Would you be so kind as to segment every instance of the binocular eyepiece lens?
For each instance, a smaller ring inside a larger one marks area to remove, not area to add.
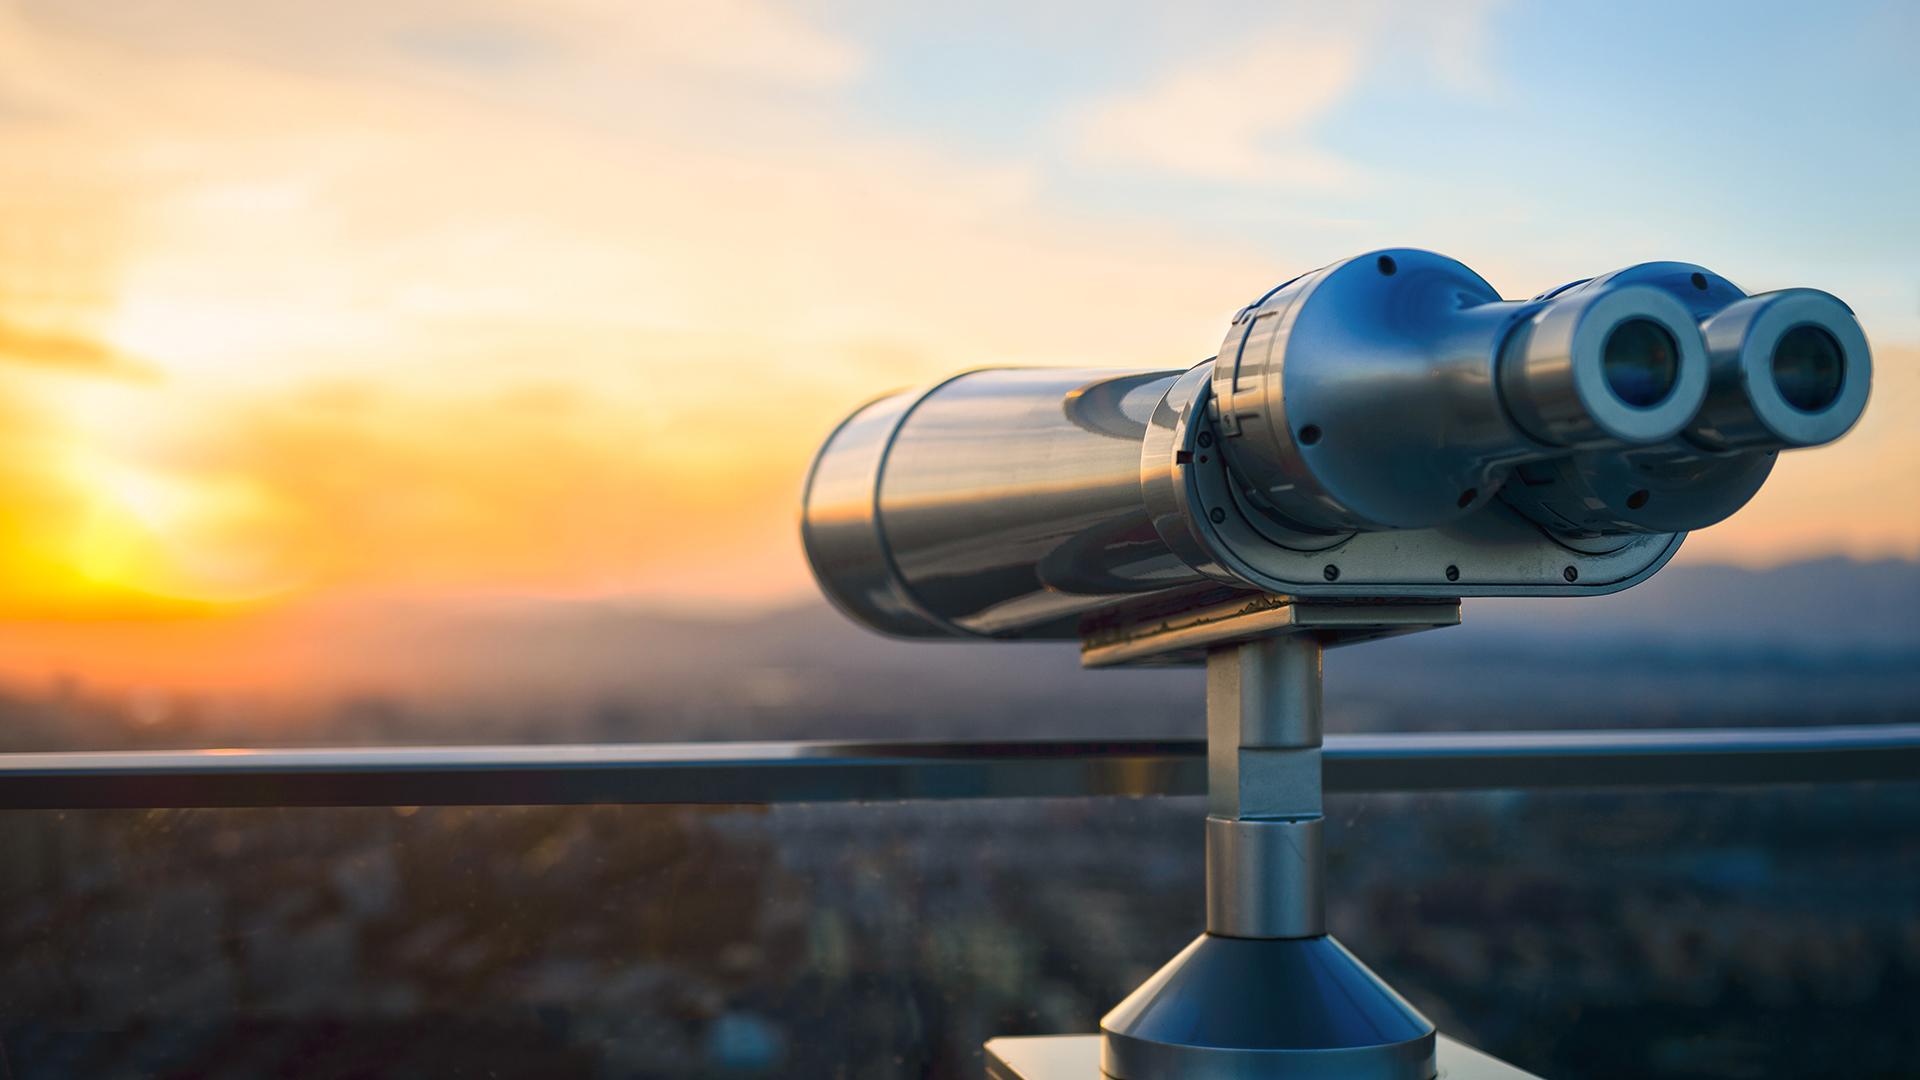
[[[1833,335],[1818,326],[1803,324],[1786,331],[1775,345],[1771,361],[1772,375],[1782,397],[1797,410],[1810,413],[1819,412],[1831,406],[1839,395],[1845,375],[1845,355]]]
[[[1840,437],[1857,421],[1867,401],[1871,376],[1870,347],[1852,311],[1838,298],[1815,289],[1793,288],[1745,297],[1712,314],[1702,326],[1716,375],[1713,392],[1687,435],[1692,442],[1715,451],[1773,450],[1823,445]]]
[[[1672,393],[1678,378],[1678,345],[1671,333],[1659,323],[1646,318],[1633,318],[1622,322],[1611,330],[1603,346],[1602,368],[1607,385],[1622,402],[1637,408],[1649,408],[1662,402]]]

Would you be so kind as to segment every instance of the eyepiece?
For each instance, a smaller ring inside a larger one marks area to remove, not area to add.
[[[1792,406],[1806,413],[1818,413],[1830,407],[1838,397],[1844,380],[1845,358],[1842,349],[1831,333],[1814,324],[1802,324],[1787,331],[1774,346],[1771,367],[1772,376],[1780,394]]]
[[[1686,434],[1689,441],[1715,451],[1783,449],[1821,445],[1838,438],[1855,423],[1866,405],[1871,377],[1870,349],[1854,315],[1839,299],[1814,289],[1790,289],[1748,297],[1725,307],[1702,325],[1713,375],[1707,401]]]
[[[1698,409],[1707,389],[1707,360],[1701,334],[1690,312],[1667,292],[1641,284],[1596,284],[1556,293],[1513,330],[1498,360],[1500,391],[1508,411],[1530,437],[1548,446],[1573,449],[1615,449],[1659,443],[1678,434]]]
[[[1658,404],[1671,394],[1677,381],[1679,369],[1679,346],[1667,328],[1652,319],[1633,318],[1616,325],[1609,333],[1604,344],[1601,365],[1608,386],[1619,399],[1636,408],[1648,408]]]

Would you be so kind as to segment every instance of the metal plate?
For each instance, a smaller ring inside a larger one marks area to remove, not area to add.
[[[1101,1080],[1103,1074],[1099,1071],[1100,1037],[1096,1034],[1061,1036],[1007,1037],[993,1039],[985,1044],[986,1076],[991,1080]],[[1438,1080],[1542,1080],[1536,1076],[1441,1034],[1437,1039]]]
[[[1105,618],[1095,617],[1082,624],[1082,663],[1084,667],[1195,665],[1203,663],[1209,650],[1231,644],[1282,634],[1307,633],[1330,645],[1348,644],[1459,624],[1462,612],[1458,599],[1327,602],[1300,602],[1284,596],[1244,594],[1238,597],[1202,607],[1182,607],[1160,616],[1150,607],[1129,608]]]

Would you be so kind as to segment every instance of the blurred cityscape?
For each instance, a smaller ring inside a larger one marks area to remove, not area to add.
[[[1200,801],[1192,799],[754,807],[395,809],[0,813],[0,1076],[981,1076],[980,1042],[996,1034],[1081,1032],[1200,929]],[[1663,792],[1334,797],[1328,800],[1334,932],[1451,1034],[1549,1077],[1778,1077],[1920,1075],[1920,776],[1913,783]],[[288,744],[771,738],[1198,735],[1202,725],[1196,672],[1078,672],[1069,647],[909,645],[869,637],[819,606],[734,622],[588,606],[499,611],[426,634],[407,658],[420,678],[324,699],[268,701],[93,687],[76,674],[0,696],[0,740],[7,749]],[[1465,626],[1329,655],[1330,730],[1893,722],[1920,716],[1920,565],[1826,561],[1759,571],[1681,566],[1623,596],[1576,604],[1470,603]],[[480,672],[447,691],[452,670]]]

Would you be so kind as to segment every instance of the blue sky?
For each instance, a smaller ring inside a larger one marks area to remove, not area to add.
[[[1912,4],[1666,4],[1319,7],[1261,4],[1234,10],[1188,6],[1031,11],[1020,5],[962,5],[939,13],[825,8],[820,21],[861,43],[870,61],[845,92],[848,115],[876,132],[939,141],[970,157],[1035,169],[1044,197],[1063,211],[1132,216],[1179,224],[1196,242],[1269,249],[1317,264],[1367,247],[1407,243],[1573,275],[1655,257],[1703,262],[1754,288],[1817,283],[1854,301],[1877,338],[1920,341],[1920,78],[1914,74],[1920,7]],[[1216,171],[1089,154],[1076,141],[1076,119],[1210,72],[1228,96],[1301,96],[1287,74],[1305,54],[1329,49],[1352,55],[1332,89],[1321,79],[1305,114],[1250,119],[1238,130],[1256,144],[1306,148],[1352,167],[1349,183],[1314,182],[1278,159],[1269,170]],[[1546,279],[1503,282],[1512,291],[1548,287]]]

